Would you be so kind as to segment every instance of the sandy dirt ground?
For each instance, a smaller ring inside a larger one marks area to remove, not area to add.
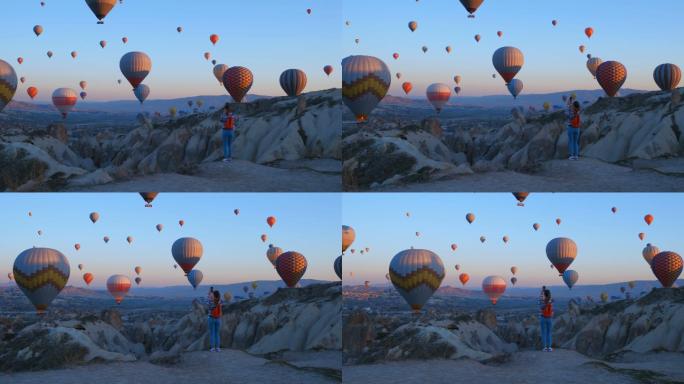
[[[325,160],[314,162],[302,162],[298,165],[289,163],[277,168],[261,165],[246,161],[235,160],[229,163],[215,162],[202,164],[195,175],[167,174],[159,174],[135,178],[125,181],[83,188],[73,188],[71,192],[131,192],[151,190],[169,192],[340,192],[342,187],[340,174],[341,162],[332,160]]]
[[[384,187],[372,190],[376,192],[505,192],[516,191],[555,192],[661,192],[684,191],[684,166],[680,162],[652,163],[640,162],[637,169],[603,162],[595,159],[583,158],[578,161],[556,160],[547,162],[539,173],[531,174],[523,174],[510,171],[481,173],[456,177],[448,180],[417,184]],[[681,168],[682,173],[672,171],[674,167]]]
[[[38,383],[61,384],[119,384],[142,383],[174,384],[203,383],[256,383],[311,384],[340,382],[336,378],[324,369],[316,368],[298,367],[284,362],[272,361],[257,357],[235,350],[223,350],[219,353],[197,352],[184,354],[181,362],[174,366],[161,366],[143,362],[99,364],[94,364],[59,370],[35,372],[26,372],[8,375],[0,373],[0,384],[33,384]],[[330,359],[330,355],[324,355],[320,360],[310,354],[305,360],[327,366]]]
[[[371,383],[377,384],[386,383],[398,384],[409,383],[451,384],[456,383],[500,384],[504,383],[517,384],[561,383],[568,384],[622,384],[683,382],[684,376],[681,368],[684,362],[684,355],[671,354],[664,358],[654,358],[644,362],[617,364],[609,364],[594,360],[570,350],[555,350],[554,352],[528,351],[516,353],[511,361],[498,365],[484,365],[471,360],[441,360],[396,362],[372,365],[348,366],[343,367],[343,377],[344,383],[360,384]]]

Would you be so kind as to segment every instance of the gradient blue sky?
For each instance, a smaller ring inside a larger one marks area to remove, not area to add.
[[[332,264],[339,253],[341,209],[339,194],[181,194],[161,193],[153,203],[153,208],[146,208],[139,194],[111,194],[99,193],[83,194],[60,193],[56,194],[0,194],[0,207],[3,214],[3,234],[0,243],[0,270],[4,285],[17,255],[24,250],[33,246],[54,248],[67,255],[71,266],[69,285],[85,286],[81,275],[87,271],[96,275],[91,287],[103,287],[107,277],[113,274],[123,274],[135,278],[134,268],[137,264],[143,268],[142,279],[146,287],[187,284],[182,270],[173,268],[174,260],[171,254],[171,246],[176,239],[187,236],[198,238],[204,246],[204,256],[196,267],[204,273],[204,284],[232,283],[256,280],[280,280],[279,276],[265,256],[268,244],[272,243],[286,250],[298,251],[307,258],[308,268],[304,278],[337,281]],[[100,220],[94,225],[87,216],[93,211],[100,213]],[[267,227],[266,218],[270,215],[276,216],[277,222],[273,228]],[[265,244],[259,239],[262,232],[270,236]],[[129,234],[135,239],[131,246],[125,240]],[[160,234],[155,227],[159,222],[165,226]],[[82,273],[77,267],[80,262],[86,266]],[[240,209],[239,217],[232,214],[235,207]],[[186,220],[183,228],[178,225],[178,219]],[[79,252],[74,249],[74,243],[82,244]],[[105,235],[110,237],[109,244],[102,241]],[[39,229],[43,231],[43,236],[36,235]]]
[[[407,194],[345,194],[343,198],[343,222],[356,229],[356,242],[350,247],[358,250],[353,256],[348,250],[344,258],[344,284],[362,284],[365,279],[377,284],[386,284],[385,276],[392,256],[412,246],[433,251],[441,257],[445,265],[446,275],[443,285],[461,286],[454,265],[461,264],[461,272],[469,273],[471,278],[466,288],[480,289],[482,279],[488,275],[500,275],[509,279],[511,266],[518,266],[518,287],[563,284],[556,270],[551,270],[545,251],[547,242],[556,237],[569,237],[578,244],[578,255],[571,267],[581,275],[577,285],[610,283],[634,280],[656,280],[641,254],[646,243],[651,242],[663,251],[668,250],[683,254],[684,240],[681,235],[681,218],[684,214],[684,194],[531,194],[521,208],[510,193],[498,194]],[[469,211],[476,215],[476,221],[469,225],[464,218]],[[642,218],[649,213],[655,217],[653,224],[648,227]],[[360,256],[358,249],[370,247],[370,253]],[[646,241],[639,241],[638,232],[646,232]],[[531,226],[536,222],[542,226],[536,233]],[[451,242],[459,245],[456,252],[451,252]],[[506,234],[510,239],[506,246],[501,239]],[[554,222],[557,217],[563,219],[560,227]],[[482,234],[488,239],[483,245],[479,239]],[[617,215],[610,212],[613,206],[618,208]],[[349,278],[349,272],[354,272],[354,278]],[[408,210],[411,218],[404,217]],[[416,231],[421,233],[420,237],[415,236]]]
[[[466,18],[467,13],[458,0],[415,1],[411,0],[344,0],[343,19],[351,21],[351,26],[345,27],[343,49],[345,55],[361,54],[379,57],[389,65],[393,73],[402,72],[402,80],[394,78],[390,94],[402,95],[401,82],[413,82],[412,96],[424,97],[426,85],[440,81],[453,87],[453,75],[462,74],[462,96],[472,96],[508,93],[501,78],[492,79],[491,75],[496,72],[491,61],[492,52],[503,46],[510,45],[520,48],[525,56],[525,65],[517,77],[525,83],[524,94],[564,91],[571,89],[601,89],[586,68],[586,52],[606,60],[618,60],[628,68],[628,78],[624,87],[649,90],[657,89],[652,77],[653,70],[657,65],[667,62],[684,65],[684,51],[676,47],[684,47],[684,36],[680,30],[684,0],[575,0],[571,1],[549,0],[501,1],[485,0],[473,19]],[[407,25],[412,19],[419,23],[417,32],[411,33]],[[583,33],[588,25],[596,30],[590,41]],[[578,47],[583,44],[588,48],[584,55],[580,53]],[[483,37],[479,44],[473,39],[477,33]],[[396,51],[402,56],[396,61],[391,57]],[[423,45],[430,47],[426,55],[420,50]],[[555,28],[550,24],[555,18],[560,23]],[[449,54],[444,50],[450,44],[454,50]],[[504,33],[503,39],[496,36],[498,29]],[[360,38],[359,46],[353,41]]]
[[[256,76],[251,93],[265,95],[284,95],[278,81],[281,71],[290,68],[300,68],[308,74],[307,91],[340,87],[339,66],[341,51],[341,0],[259,0],[127,1],[117,4],[101,26],[83,0],[46,0],[46,6],[41,8],[37,0],[3,0],[0,22],[3,26],[0,36],[0,58],[11,63],[20,76],[28,78],[18,91],[18,100],[29,100],[25,91],[30,85],[40,88],[39,101],[49,100],[53,89],[60,87],[79,89],[80,80],[89,81],[88,100],[135,99],[127,81],[118,87],[116,79],[123,78],[119,70],[119,57],[130,51],[145,51],[153,61],[153,71],[144,82],[152,88],[150,99],[227,94],[214,77],[211,62],[204,59],[203,54],[208,50],[220,64],[247,66]],[[220,34],[222,40],[214,47],[208,39],[212,33]],[[329,78],[325,76],[322,67],[329,64],[337,69]],[[32,29],[38,23],[46,29],[40,37],[35,36]],[[80,53],[76,61],[69,56],[74,49]],[[105,40],[109,43],[105,49],[100,48],[99,40]],[[16,59],[21,55],[26,61],[18,66]],[[48,50],[55,52],[51,60],[45,55]],[[182,35],[176,32],[177,25],[184,28]],[[120,39],[125,36],[130,39],[125,46]],[[313,10],[311,16],[306,13],[307,7]]]

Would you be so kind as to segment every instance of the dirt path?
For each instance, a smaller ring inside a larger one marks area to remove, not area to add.
[[[541,172],[534,174],[524,174],[511,171],[482,173],[457,177],[452,179],[421,184],[414,184],[374,189],[377,192],[507,192],[519,190],[541,192],[661,192],[684,191],[684,177],[664,174],[651,169],[646,168],[635,170],[631,168],[603,162],[595,159],[583,158],[579,161],[555,160],[547,162]]]
[[[323,172],[313,167],[302,167],[298,168],[291,165],[287,169],[265,166],[246,161],[235,160],[229,163],[217,162],[202,164],[198,173],[193,175],[169,174],[159,174],[142,177],[137,177],[127,181],[82,188],[76,188],[72,191],[85,192],[130,192],[151,190],[169,192],[341,192],[341,175],[329,170],[330,166],[326,167]]]
[[[486,384],[499,384],[503,383],[520,384],[525,383],[604,384],[632,384],[648,382],[659,383],[658,377],[652,373],[652,369],[667,374],[669,368],[673,363],[677,367],[681,367],[684,360],[684,356],[679,356],[676,362],[668,360],[658,365],[654,359],[648,367],[642,367],[635,364],[617,364],[609,366],[605,363],[593,360],[576,352],[568,350],[557,350],[551,353],[535,351],[516,352],[511,361],[498,365],[484,365],[471,360],[442,360],[395,362],[383,364],[354,366],[343,366],[343,378],[345,383],[372,383],[377,384],[386,383],[391,384],[412,383],[451,384],[456,382]],[[680,382],[684,377],[670,377],[660,377],[664,382]],[[637,378],[653,380],[641,381]]]
[[[273,362],[235,350],[224,350],[220,353],[198,352],[184,354],[182,360],[178,365],[170,367],[155,365],[146,362],[95,364],[59,370],[21,373],[8,375],[0,374],[0,381],[4,384],[29,384],[39,383],[62,384],[114,384],[147,383],[179,384],[198,383],[281,383],[285,384],[302,383],[334,383],[339,381],[324,373],[283,363]]]

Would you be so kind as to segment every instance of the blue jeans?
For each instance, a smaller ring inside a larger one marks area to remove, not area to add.
[[[542,346],[545,348],[552,346],[552,318],[541,317],[540,320],[541,326],[541,330]]]
[[[580,135],[580,128],[575,128],[568,124],[567,130],[568,136],[568,140],[569,156],[574,156],[579,157],[580,147],[579,141]]]
[[[208,315],[208,325],[210,340],[210,348],[220,348],[220,322],[221,324],[220,318],[215,318]]]
[[[223,144],[224,158],[231,158],[232,154],[232,149],[231,149],[233,137],[233,131],[231,130],[224,129],[222,135],[223,140]]]

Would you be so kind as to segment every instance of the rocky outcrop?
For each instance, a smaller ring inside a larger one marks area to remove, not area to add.
[[[0,133],[0,139],[3,143],[2,156],[9,158],[16,157],[19,150],[26,159],[40,163],[45,171],[27,180],[19,180],[13,175],[0,175],[11,180],[3,184],[5,190],[49,190],[61,186],[75,187],[102,184],[139,175],[146,175],[163,172],[187,174],[203,163],[217,161],[223,157],[220,119],[221,112],[198,113],[175,119],[154,119],[144,116],[138,118],[138,127],[124,133],[116,127],[93,134],[83,134],[70,138],[64,124],[51,124],[45,132],[18,128]],[[258,100],[251,103],[232,105],[239,118],[233,144],[233,158],[265,165],[280,161],[312,159],[340,159],[340,124],[342,111],[341,94],[339,88],[308,93],[297,98],[282,97]],[[58,176],[60,183],[50,181]]]
[[[546,161],[568,158],[565,112],[524,114],[516,108],[512,113],[512,120],[502,126],[489,127],[457,120],[444,119],[440,125],[434,118],[426,119],[419,125],[397,119],[390,121],[385,117],[376,117],[363,127],[347,127],[343,132],[344,173],[345,183],[351,189],[365,189],[401,183],[422,182],[443,179],[453,175],[511,170],[516,172],[533,173],[541,169]],[[684,108],[672,95],[681,96],[682,89],[672,94],[668,92],[652,92],[617,98],[602,98],[582,111],[581,155],[611,163],[629,164],[634,161],[681,157],[684,152],[684,138],[681,133],[684,122]]]

